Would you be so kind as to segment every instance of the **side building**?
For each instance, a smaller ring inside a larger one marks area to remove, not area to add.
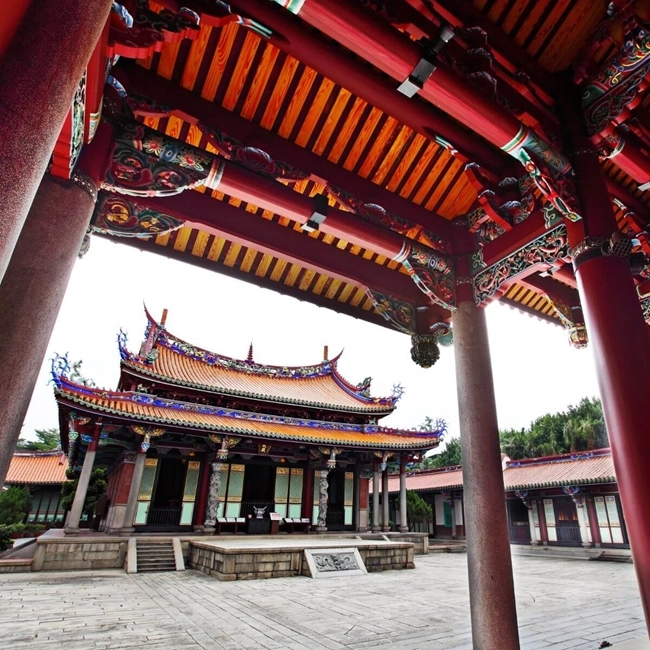
[[[610,449],[597,449],[592,451],[513,461],[503,456],[503,473],[510,539],[511,543],[537,545],[630,548]],[[432,538],[464,539],[463,479],[461,466],[409,473],[406,478],[407,490],[416,491],[432,508],[431,520],[411,524],[415,531],[428,532]],[[389,487],[391,520],[399,515],[399,476],[389,476]]]
[[[241,360],[206,351],[172,335],[165,327],[165,315],[159,324],[148,313],[145,337],[137,355],[128,350],[125,334],[120,335],[121,374],[116,391],[92,387],[64,357],[55,358],[52,371],[59,410],[63,449],[67,451],[72,466],[81,472],[80,486],[92,467],[99,464],[108,468],[108,507],[100,528],[108,532],[202,531],[249,530],[248,517],[262,512],[292,529],[296,523],[313,525],[318,530],[365,530],[368,525],[367,479],[378,465],[385,471],[387,460],[400,461],[402,467],[438,444],[443,431],[406,431],[379,426],[378,421],[394,411],[401,391],[387,398],[370,397],[370,379],[353,386],[338,373],[338,357],[309,366],[292,367],[261,364],[254,360],[252,346],[246,359]],[[73,506],[66,526],[71,532],[78,526],[78,507]]]

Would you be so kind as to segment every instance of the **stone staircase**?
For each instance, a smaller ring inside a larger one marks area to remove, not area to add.
[[[137,540],[136,546],[137,550],[137,572],[150,572],[177,571],[173,542],[170,538],[165,540],[154,541]]]

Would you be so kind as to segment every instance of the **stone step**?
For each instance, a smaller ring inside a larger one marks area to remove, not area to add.
[[[151,572],[176,571],[176,563],[173,542],[167,540],[158,542],[136,542],[137,558],[137,568],[138,572]]]

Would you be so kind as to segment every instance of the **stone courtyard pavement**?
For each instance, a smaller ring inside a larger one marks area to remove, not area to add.
[[[334,649],[364,650],[374,648],[416,649],[421,648],[471,648],[466,563],[464,554],[436,554],[416,558],[417,569],[314,580],[302,577],[256,581],[221,582],[192,571],[130,575],[117,571],[0,575],[0,648],[39,650],[112,648],[183,649]],[[558,559],[514,556],[522,648],[597,649],[603,640],[615,645],[630,639],[642,639],[646,633],[632,565]]]

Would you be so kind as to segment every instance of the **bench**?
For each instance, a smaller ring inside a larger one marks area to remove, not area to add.
[[[304,530],[304,532],[309,532],[311,526],[311,522],[309,518],[284,518],[284,522],[288,532],[290,533],[294,533],[296,529],[300,530]]]
[[[228,530],[232,530],[232,532],[237,533],[239,527],[245,527],[245,518],[237,517],[238,518],[232,517],[217,517],[215,524],[215,532],[220,535],[223,527]]]

